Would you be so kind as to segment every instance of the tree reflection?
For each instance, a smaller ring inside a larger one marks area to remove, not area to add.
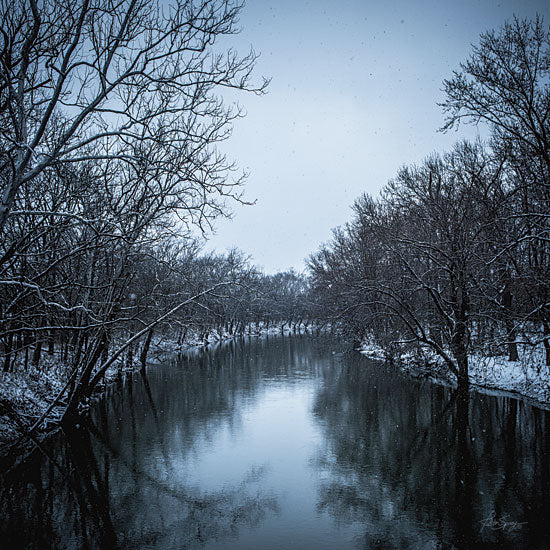
[[[457,391],[413,380],[382,366],[369,367],[366,361],[347,359],[341,369],[325,373],[325,384],[315,400],[314,412],[327,437],[325,445],[316,457],[315,465],[331,475],[319,485],[318,510],[329,512],[338,522],[363,524],[365,532],[363,542],[365,548],[427,547],[450,548],[500,547],[510,548],[529,543],[529,547],[545,547],[549,539],[550,529],[539,519],[548,513],[549,476],[548,413],[506,397],[491,397]]]
[[[236,536],[242,526],[257,526],[268,512],[278,512],[277,498],[258,490],[254,484],[263,473],[260,467],[248,473],[241,482],[217,491],[204,491],[187,485],[176,473],[180,456],[173,448],[179,446],[183,454],[191,451],[193,438],[201,432],[204,437],[213,429],[211,419],[223,411],[229,423],[236,421],[230,414],[238,389],[243,386],[221,368],[214,354],[201,362],[197,372],[185,377],[187,383],[177,388],[178,399],[174,399],[174,385],[168,390],[158,383],[153,390],[145,374],[132,381],[128,381],[107,400],[101,401],[92,417],[48,443],[53,459],[48,458],[37,449],[28,461],[5,472],[1,481],[0,504],[2,544],[10,548],[101,548],[126,547],[191,548],[200,546],[209,540]],[[152,441],[160,452],[160,462],[151,460]],[[254,392],[254,383],[249,383],[247,391]],[[205,377],[211,377],[211,384],[205,383]]]
[[[460,548],[471,548],[475,539],[474,530],[474,515],[473,510],[476,480],[476,470],[470,447],[471,441],[469,430],[469,415],[470,397],[467,389],[460,388],[455,392],[456,414],[455,422],[456,442],[455,491],[456,495],[456,511],[453,536],[456,546]]]
[[[0,506],[2,521],[3,543],[10,548],[33,548],[94,547],[112,548],[115,542],[115,533],[110,513],[108,492],[109,458],[103,456],[103,463],[99,463],[94,454],[90,435],[86,429],[75,429],[62,438],[59,433],[50,446],[56,459],[48,458],[37,449],[29,460],[4,472],[0,497]]]

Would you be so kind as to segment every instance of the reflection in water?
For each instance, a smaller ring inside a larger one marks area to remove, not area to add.
[[[431,548],[548,548],[550,531],[544,519],[550,511],[548,413],[509,398],[495,398],[476,394],[464,395],[450,389],[416,381],[405,383],[400,374],[380,368],[376,373],[357,364],[350,363],[332,373],[317,396],[314,411],[327,436],[324,447],[317,454],[316,465],[331,474],[320,486],[318,508],[327,511],[338,521],[364,523],[362,546],[368,548],[426,547]]]
[[[179,357],[169,364],[149,368],[147,376],[134,375],[98,404],[89,420],[71,432],[57,434],[26,461],[12,466],[0,478],[0,527],[2,544],[12,548],[544,548],[549,547],[550,477],[549,413],[509,398],[459,394],[450,389],[415,380],[352,353],[344,353],[341,345],[331,340],[294,337],[232,342],[224,346]]]

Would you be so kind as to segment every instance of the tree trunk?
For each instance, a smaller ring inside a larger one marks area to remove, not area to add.
[[[502,292],[501,301],[503,309],[507,341],[508,355],[509,361],[517,361],[519,357],[516,340],[517,332],[515,325],[512,318],[512,294],[510,288],[510,284],[508,275]]]
[[[543,320],[543,330],[544,336],[543,343],[545,350],[545,362],[546,366],[550,367],[550,324],[547,320]]]
[[[466,354],[464,354],[459,357],[457,361],[458,369],[458,384],[459,388],[463,389],[467,389],[469,386],[469,377],[468,358]]]
[[[154,329],[151,328],[147,334],[146,338],[144,343],[140,354],[141,370],[145,371],[147,355],[149,350],[153,335]]]
[[[25,333],[23,337],[23,343],[25,352],[24,365],[24,370],[26,371],[28,370],[29,356],[29,347],[30,343],[29,340],[30,340],[26,333]]]
[[[94,368],[101,356],[107,341],[106,333],[103,331],[94,344],[90,354],[85,354],[89,357],[82,371],[80,378],[75,384],[71,383],[71,389],[69,401],[64,414],[64,418],[70,419],[78,417],[78,405],[83,397],[89,394],[90,379]]]
[[[469,386],[468,359],[468,329],[467,325],[469,305],[469,296],[465,281],[465,277],[463,272],[460,270],[456,278],[451,273],[451,281],[453,289],[451,292],[451,298],[453,305],[454,330],[451,341],[451,351],[456,361],[458,370],[457,379],[459,388],[466,390]]]
[[[131,369],[133,365],[133,345],[130,345],[128,348],[127,352],[126,363],[126,367],[127,369]]]
[[[53,356],[55,351],[55,347],[54,336],[53,331],[50,331],[48,337],[48,355]]]
[[[107,361],[108,360],[109,350],[109,338],[107,334],[105,336],[105,342],[103,348],[103,350],[101,356],[101,362],[103,363]]]
[[[41,354],[42,348],[42,341],[43,340],[39,339],[35,341],[35,345],[32,360],[32,365],[36,368],[38,368],[40,363]]]
[[[3,372],[10,372],[12,369],[12,362],[13,340],[13,333],[10,333],[4,341],[4,361]]]

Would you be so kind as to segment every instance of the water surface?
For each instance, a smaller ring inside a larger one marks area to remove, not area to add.
[[[1,547],[11,548],[167,548],[246,549],[445,548],[548,548],[550,539],[550,419],[547,412],[508,397],[492,397],[473,393],[467,398],[447,388],[411,378],[348,350],[347,346],[327,338],[291,337],[236,341],[208,351],[199,351],[148,368],[147,375],[134,374],[93,408],[90,420],[71,433],[59,434],[25,462],[9,469],[0,480]]]

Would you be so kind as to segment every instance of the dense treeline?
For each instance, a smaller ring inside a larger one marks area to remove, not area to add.
[[[263,93],[268,81],[253,82],[252,73],[257,56],[253,51],[242,56],[217,44],[236,33],[241,3],[228,0],[176,1],[169,7],[143,0],[1,0],[0,79],[0,367],[5,372],[42,366],[47,353],[68,366],[65,391],[59,396],[68,416],[88,397],[111,364],[144,360],[155,332],[170,330],[182,341],[190,329],[205,340],[212,330],[232,334],[242,332],[248,323],[305,323],[296,306],[305,290],[304,278],[292,272],[273,276],[262,275],[239,253],[200,255],[194,234],[211,227],[212,219],[228,213],[228,202],[241,200],[243,177],[217,148],[230,134],[233,121],[243,115],[238,105],[223,100],[223,90]]]
[[[404,166],[375,199],[365,194],[354,202],[352,221],[335,231],[333,239],[309,259],[317,301],[323,304],[328,316],[341,322],[350,335],[359,340],[371,339],[388,349],[403,348],[434,353],[461,382],[468,381],[468,357],[475,351],[491,354],[507,353],[511,361],[518,358],[518,343],[531,347],[544,344],[547,366],[550,362],[550,35],[541,18],[531,21],[516,19],[499,30],[485,33],[469,58],[444,84],[447,99],[442,105],[447,116],[445,129],[457,127],[460,122],[487,123],[490,130],[489,141],[459,142],[450,152],[432,155],[418,166]]]
[[[128,335],[137,334],[137,329],[149,326],[163,314],[178,306],[184,298],[204,293],[200,300],[193,300],[147,331],[146,343],[154,331],[169,338],[177,338],[178,344],[185,344],[187,336],[192,335],[204,342],[273,329],[297,331],[307,329],[313,320],[315,312],[309,297],[309,288],[305,276],[292,270],[271,275],[265,274],[253,265],[243,253],[237,250],[232,250],[225,254],[202,254],[198,251],[162,264],[158,263],[161,257],[157,250],[151,266],[141,266],[138,272],[140,277],[128,288],[127,306],[135,309]]]

